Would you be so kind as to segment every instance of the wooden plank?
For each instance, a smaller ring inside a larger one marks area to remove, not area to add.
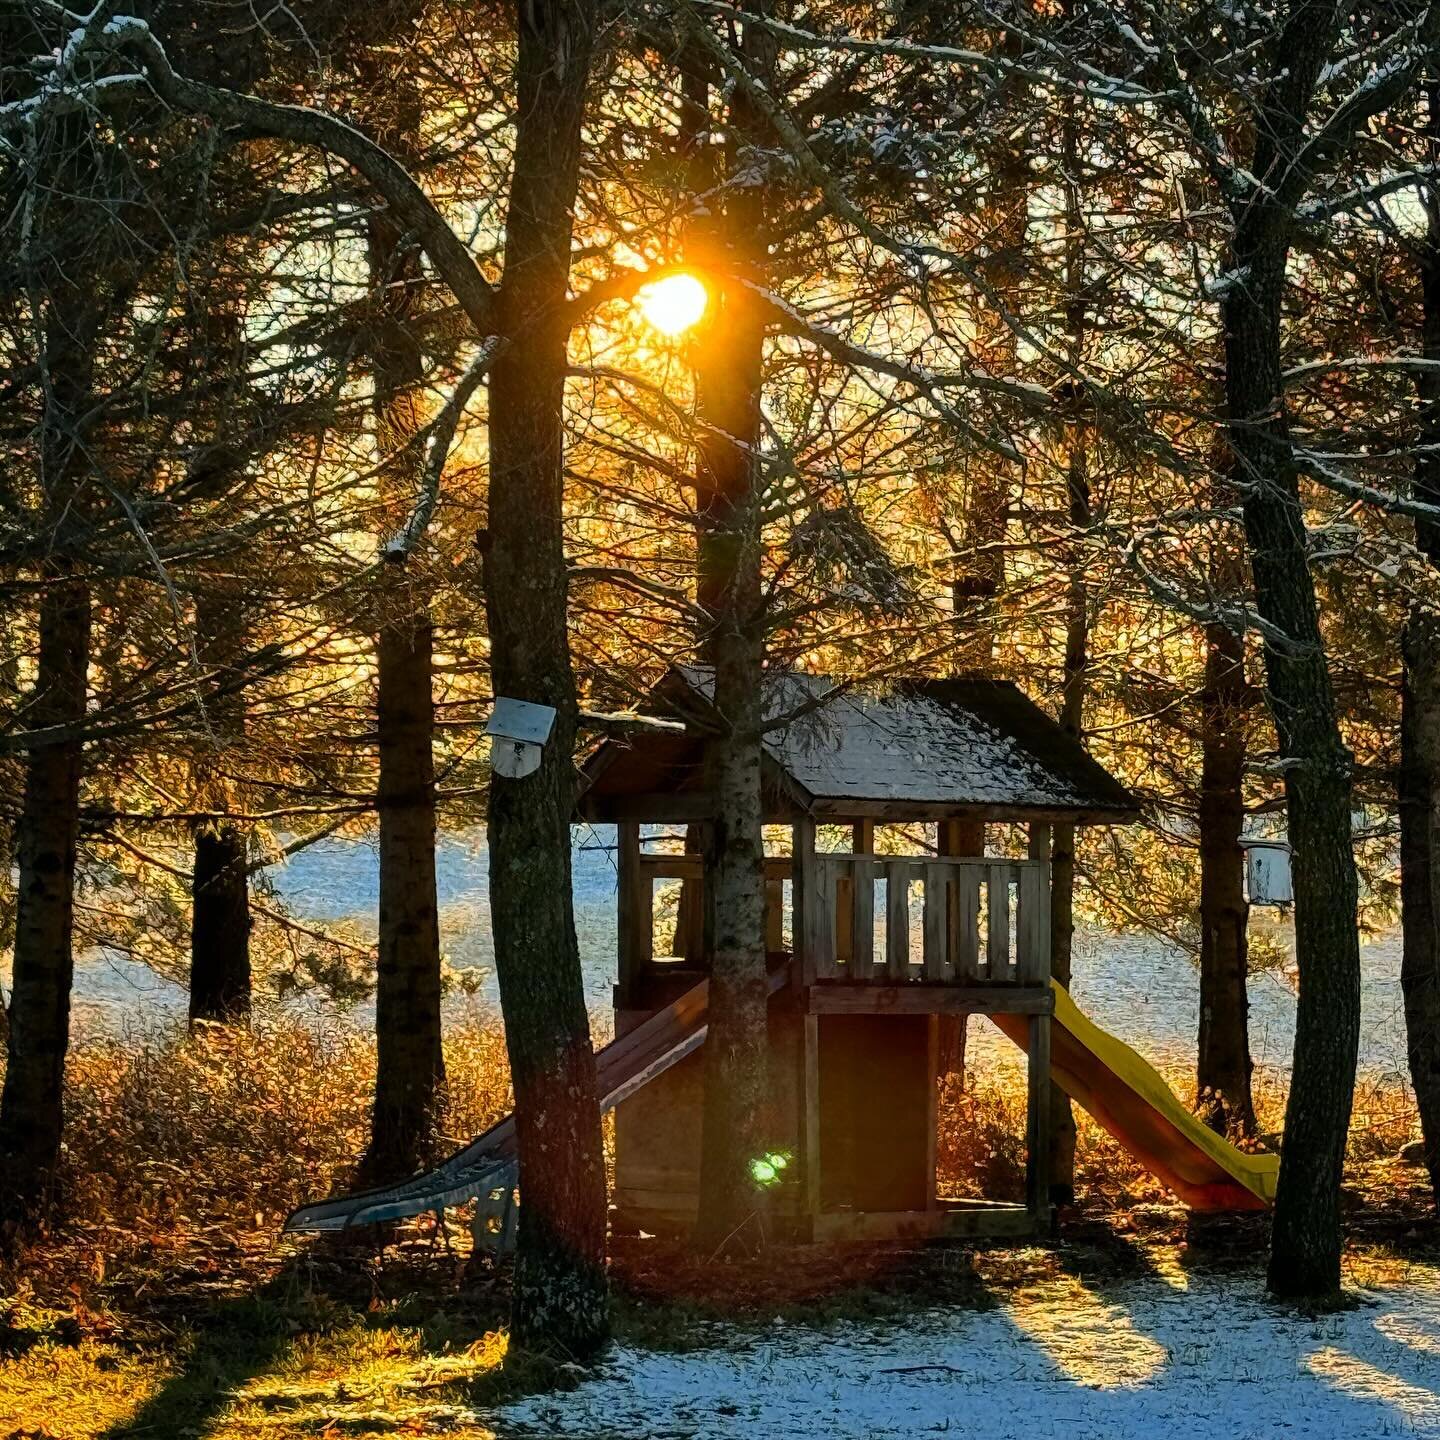
[[[904,982],[897,984],[818,984],[810,989],[807,1008],[813,1014],[1050,1014],[1053,1010],[1053,994],[1049,987],[990,986],[982,983],[961,985]]]
[[[1015,969],[1010,958],[1010,879],[1012,867],[1007,863],[992,863],[987,868],[987,974],[991,983],[1006,983],[1016,979]]]
[[[814,914],[811,928],[813,976],[817,979],[834,979],[839,973],[836,934],[836,896],[840,865],[836,862],[843,857],[827,856],[816,858],[816,880]]]
[[[801,1166],[801,1211],[813,1221],[820,1213],[821,1176],[818,1017],[806,1014],[801,1019],[798,1136]]]
[[[814,1225],[814,1240],[825,1243],[872,1242],[892,1240],[962,1238],[1016,1238],[1033,1235],[1036,1221],[1025,1206],[998,1205],[891,1212],[828,1212],[817,1215]]]
[[[939,1062],[941,1021],[939,1015],[932,1015],[927,1026],[927,1071],[926,1180],[927,1210],[936,1210],[939,1205],[937,1186],[938,1180],[938,1139],[940,1075]]]
[[[1027,1205],[1039,1229],[1048,1230],[1051,1222],[1050,1189],[1051,1105],[1051,1017],[1047,1014],[1035,1014],[1029,1020],[1027,1107]]]
[[[958,931],[955,967],[955,977],[958,981],[976,983],[980,980],[980,881],[983,873],[980,867],[970,865],[958,868],[956,878],[956,920]]]
[[[777,954],[784,950],[784,904],[783,881],[779,879],[767,879],[765,883],[765,916],[766,948],[768,953]]]
[[[874,974],[874,899],[875,867],[874,858],[868,855],[855,855],[853,862],[852,899],[852,955],[849,978],[858,982],[869,982]]]
[[[703,879],[703,855],[696,853],[649,853],[641,852],[638,863],[648,871],[652,880],[674,879],[698,881]],[[784,856],[766,856],[764,862],[764,873],[767,881],[781,881],[792,878],[793,858]]]
[[[1021,867],[1019,876],[1018,977],[1021,984],[1042,984],[1050,973],[1050,908],[1047,865],[1028,864]]]
[[[617,981],[623,1005],[629,1005],[643,972],[653,959],[653,918],[648,901],[651,893],[649,876],[640,864],[640,828],[638,822],[628,821],[617,824]]]
[[[891,981],[903,981],[909,978],[909,882],[911,871],[911,861],[904,859],[892,859],[885,863],[887,894],[886,974]]]
[[[793,953],[792,980],[794,985],[802,989],[815,981],[815,956],[813,928],[817,906],[817,883],[814,820],[804,817],[793,824],[793,876],[792,913]]]
[[[947,935],[948,894],[951,887],[950,871],[943,865],[931,862],[924,867],[924,909],[922,959],[922,970],[925,980],[940,981],[949,978]]]

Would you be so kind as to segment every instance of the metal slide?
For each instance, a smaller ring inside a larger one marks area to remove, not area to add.
[[[507,1227],[513,1220],[511,1201],[516,1183],[516,1142],[513,1116],[509,1115],[434,1169],[393,1186],[374,1189],[300,1207],[288,1217],[285,1231],[343,1231],[351,1226],[405,1218],[478,1199],[483,1205],[497,1205]],[[672,1003],[596,1053],[597,1076],[602,1114],[703,1044],[707,1029],[709,981],[701,981]],[[784,983],[783,972],[771,975],[772,991]]]
[[[1280,1163],[1278,1155],[1240,1151],[1204,1124],[1180,1102],[1152,1066],[1127,1045],[1100,1028],[1079,1010],[1065,989],[1052,980],[1056,1005],[1051,1035],[1053,1080],[1189,1207],[1197,1211],[1263,1210],[1273,1202]],[[995,1015],[988,1017],[1023,1050],[1028,1042],[1028,1017]]]

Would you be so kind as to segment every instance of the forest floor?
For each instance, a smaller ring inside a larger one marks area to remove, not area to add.
[[[175,1227],[131,1245],[122,1236],[72,1232],[28,1253],[22,1270],[0,1273],[0,1440],[283,1439],[396,1435],[633,1437],[977,1434],[988,1440],[1172,1435],[1440,1436],[1440,1242],[1415,1169],[1378,1161],[1352,1177],[1346,1274],[1352,1303],[1327,1315],[1298,1315],[1267,1302],[1263,1289],[1264,1216],[1195,1222],[1166,1204],[1068,1216],[1053,1244],[1012,1247],[773,1248],[753,1262],[704,1261],[662,1241],[619,1242],[614,1262],[618,1342],[595,1369],[505,1353],[505,1276],[426,1236],[374,1252],[275,1242],[273,1231]]]

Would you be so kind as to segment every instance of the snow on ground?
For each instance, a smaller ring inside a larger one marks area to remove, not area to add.
[[[1092,1291],[1073,1281],[1007,1299],[992,1312],[924,1312],[905,1324],[815,1331],[777,1325],[765,1336],[719,1329],[710,1348],[680,1354],[618,1348],[601,1370],[571,1393],[534,1396],[497,1411],[488,1419],[502,1435],[670,1440],[674,1437],[860,1437],[945,1435],[990,1440],[1186,1440],[1190,1437],[1372,1440],[1387,1436],[1440,1437],[1440,1271],[1416,1268],[1403,1284],[1360,1292],[1358,1308],[1314,1319],[1298,1318],[1265,1302],[1255,1275],[1234,1279],[1173,1275]]]

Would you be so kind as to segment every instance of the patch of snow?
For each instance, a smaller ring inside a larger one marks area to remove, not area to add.
[[[926,1312],[895,1325],[851,1326],[820,1332],[789,1325],[761,1335],[720,1327],[705,1350],[673,1355],[619,1346],[593,1377],[571,1393],[533,1396],[486,1416],[505,1435],[657,1437],[704,1436],[709,1440],[751,1440],[755,1437],[919,1436],[934,1433],[994,1440],[1151,1440],[1155,1437],[1211,1435],[1229,1440],[1335,1440],[1398,1435],[1440,1438],[1440,1272],[1416,1267],[1405,1285],[1366,1293],[1359,1309],[1315,1319],[1300,1318],[1267,1303],[1253,1278],[1169,1275],[1100,1292],[1071,1281],[1010,1297],[988,1312]]]

